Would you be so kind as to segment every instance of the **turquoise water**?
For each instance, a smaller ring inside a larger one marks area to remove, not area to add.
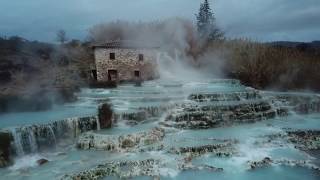
[[[0,169],[0,179],[19,179],[23,180],[34,179],[60,179],[64,174],[82,171],[113,160],[142,160],[150,158],[158,159],[165,162],[166,166],[160,169],[161,179],[175,179],[179,180],[194,179],[270,179],[278,180],[287,179],[320,179],[319,172],[305,168],[274,165],[252,171],[248,170],[248,161],[259,160],[268,157],[275,159],[306,160],[317,161],[314,157],[296,149],[286,142],[280,141],[281,146],[255,143],[264,141],[264,136],[283,132],[282,128],[307,129],[320,129],[320,114],[304,115],[293,115],[286,117],[281,117],[252,124],[235,125],[230,127],[218,128],[203,130],[181,130],[170,128],[166,128],[166,135],[162,143],[166,146],[162,151],[154,151],[141,153],[135,152],[121,153],[117,152],[87,151],[78,150],[71,144],[60,146],[48,152],[43,152],[29,155],[15,159],[15,164],[7,169]],[[227,80],[218,82],[169,82],[154,81],[145,83],[141,88],[133,85],[122,85],[115,89],[83,89],[78,95],[78,101],[74,103],[56,107],[50,111],[44,112],[20,113],[4,114],[0,115],[0,128],[29,124],[40,123],[72,117],[94,115],[97,107],[100,103],[109,101],[117,113],[137,111],[141,107],[165,105],[180,102],[188,102],[187,98],[191,93],[206,92],[236,92],[247,91],[245,86]],[[234,147],[239,151],[236,155],[226,158],[220,158],[207,154],[197,157],[192,160],[193,165],[210,165],[216,167],[223,168],[224,172],[212,172],[205,170],[196,170],[180,171],[177,166],[183,157],[167,152],[172,148],[191,146],[199,146],[217,142],[224,139],[235,139],[239,141]],[[160,122],[164,120],[165,115],[158,117],[149,118],[146,122],[133,126],[128,125],[125,120],[118,121],[112,129],[97,131],[96,133],[112,135],[128,134],[145,131],[158,126]],[[47,158],[50,162],[40,167],[34,162],[40,158]],[[135,179],[150,179],[150,177],[136,177]]]
[[[14,113],[0,114],[0,128],[4,128],[34,124],[42,124],[53,121],[61,120],[72,117],[84,117],[91,116],[97,114],[97,110],[96,106],[78,106],[78,104],[69,104],[71,105],[57,106],[52,109],[47,111],[37,112],[28,112]]]

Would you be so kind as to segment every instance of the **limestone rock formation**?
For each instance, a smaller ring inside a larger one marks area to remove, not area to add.
[[[47,159],[42,158],[42,159],[37,160],[37,164],[40,165],[40,166],[45,164],[49,162]]]
[[[104,129],[105,128],[111,128],[112,126],[112,122],[113,112],[111,108],[111,105],[107,104],[103,104],[99,107],[98,112],[98,116],[100,124],[100,128]]]
[[[320,171],[320,168],[311,162],[307,160],[294,160],[282,159],[274,160],[269,157],[265,157],[265,158],[259,161],[249,161],[247,162],[249,166],[249,170],[253,170],[259,168],[267,167],[272,165],[275,164],[275,165],[290,166],[304,167],[306,168],[318,171]]]
[[[232,140],[228,141],[224,142],[226,143],[221,143],[204,145],[189,147],[172,148],[169,152],[177,154],[189,154],[190,157],[193,158],[191,157],[202,155],[208,153],[212,154],[218,157],[229,157],[237,153],[236,149],[233,145],[237,143],[237,141],[233,141]]]
[[[80,172],[79,173],[66,175],[62,177],[62,180],[88,179],[102,179],[100,178],[111,176],[116,177],[121,179],[125,179],[139,176],[143,176],[158,177],[160,176],[159,168],[163,166],[163,165],[159,160],[151,159],[145,159],[147,160],[135,161],[110,162],[103,164],[97,166],[91,169]]]
[[[190,129],[205,129],[218,127],[229,126],[235,124],[249,123],[253,123],[259,121],[276,117],[278,111],[276,109],[272,109],[272,106],[268,103],[263,101],[261,102],[247,103],[247,102],[235,104],[223,104],[219,105],[215,104],[208,104],[204,103],[196,104],[191,103],[189,104],[183,104],[180,109],[178,109],[167,117],[165,124],[168,126],[172,126],[177,128]]]
[[[258,168],[260,168],[270,166],[273,161],[270,159],[272,158],[266,157],[260,161],[254,161],[248,162],[249,165],[251,170]]]
[[[299,149],[307,151],[310,150],[319,150],[320,148],[320,130],[290,130],[286,132],[288,133],[289,138],[288,138],[291,143],[295,144],[295,147]]]
[[[82,135],[79,138],[77,145],[78,148],[87,150],[88,149],[92,149],[110,151],[131,151],[138,150],[138,148],[140,148],[160,142],[164,137],[165,133],[164,129],[160,128],[154,128],[150,130],[151,131],[135,133],[126,135],[109,135],[95,134],[90,132]]]

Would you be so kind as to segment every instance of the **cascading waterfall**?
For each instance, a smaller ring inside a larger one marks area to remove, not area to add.
[[[35,136],[33,131],[31,131],[28,133],[30,148],[32,153],[34,153],[38,151],[38,147]]]
[[[12,145],[16,155],[20,157],[27,154],[35,153],[44,148],[56,147],[59,140],[67,138],[73,138],[77,137],[80,133],[91,130],[95,130],[100,129],[100,123],[97,117],[95,115],[94,117],[72,118],[67,119],[46,124],[20,127],[11,128],[10,131],[12,135],[13,139]]]
[[[11,131],[13,138],[14,149],[17,156],[22,156],[26,154],[38,152],[38,147],[36,138],[35,137],[35,133],[31,127],[26,127],[28,128],[15,128],[11,129]]]
[[[48,126],[47,128],[48,128],[49,137],[52,137],[54,144],[55,147],[57,144],[57,142],[55,134],[52,128],[52,126]],[[57,127],[57,131],[60,131],[58,129]]]
[[[98,118],[96,118],[97,130],[101,130],[100,122]]]
[[[21,133],[18,133],[16,129],[17,128],[13,128],[12,130],[11,128],[12,137],[13,135],[14,148],[17,155],[18,156],[23,156],[24,154],[23,145],[22,147]]]

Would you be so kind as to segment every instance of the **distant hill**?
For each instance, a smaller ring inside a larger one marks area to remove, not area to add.
[[[304,42],[300,42],[284,41],[276,41],[274,42],[266,43],[266,44],[274,46],[278,46],[294,48],[304,47],[313,48],[320,48],[320,41]]]
[[[45,43],[37,42],[36,41],[32,42],[24,39],[20,37],[15,36],[8,39],[0,38],[0,83],[5,83],[11,80],[13,75],[19,72],[23,72],[29,75],[33,75],[35,73],[39,73],[41,69],[40,65],[44,60],[49,60],[52,53],[55,47],[54,45]]]

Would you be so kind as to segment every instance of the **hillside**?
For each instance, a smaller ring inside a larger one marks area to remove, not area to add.
[[[0,106],[0,111],[15,110],[40,110],[48,108],[54,103],[61,103],[71,101],[73,100],[73,92],[86,84],[87,76],[86,71],[88,66],[82,63],[92,60],[89,53],[88,46],[82,44],[78,41],[72,41],[68,44],[62,45],[51,44],[34,41],[29,41],[19,37],[11,37],[7,39],[0,38],[0,97],[1,101]],[[37,103],[32,103],[35,99]]]

